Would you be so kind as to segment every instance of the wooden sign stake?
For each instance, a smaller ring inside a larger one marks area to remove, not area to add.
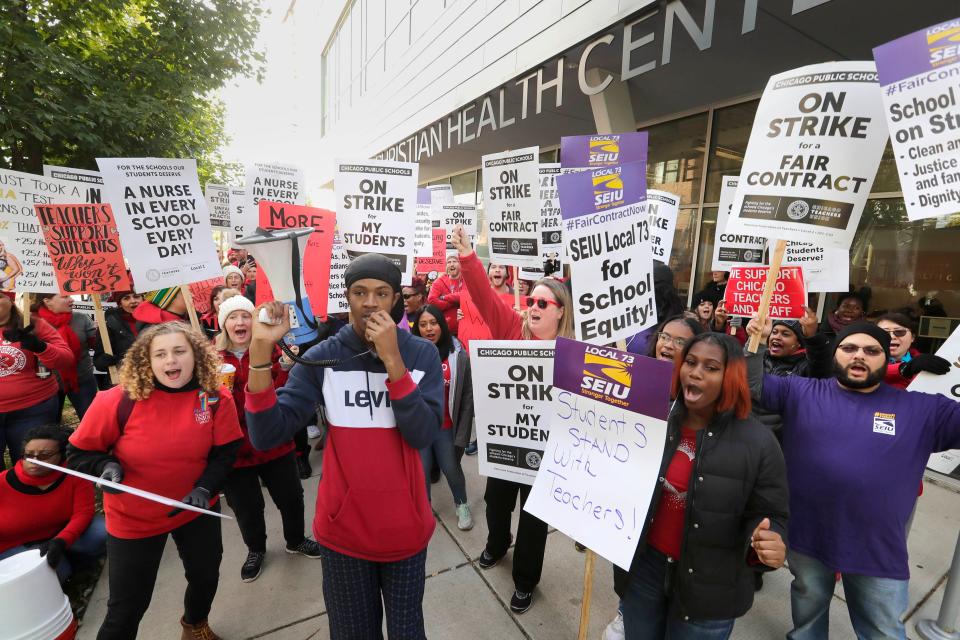
[[[91,294],[93,300],[96,324],[97,324],[104,351],[108,355],[113,356],[114,354],[106,323],[100,296],[97,294]],[[110,380],[115,386],[118,382],[118,374],[116,365],[110,365],[109,369]]]
[[[22,325],[25,329],[30,324],[31,318],[31,294],[27,292],[23,293],[21,298],[22,312]]]
[[[514,294],[515,292],[515,307],[517,311],[522,311],[521,305],[519,288],[519,271],[517,266],[513,266]]]
[[[771,297],[779,274],[785,252],[787,240],[777,240],[758,309],[758,320],[761,327],[765,326],[768,315]],[[752,353],[756,353],[760,343],[761,333],[758,333],[751,337],[747,345],[748,350]]]
[[[583,589],[583,593],[578,640],[586,640],[588,629],[592,596],[592,589],[595,560],[595,553],[591,550],[587,548],[585,563]]]
[[[203,334],[203,331],[199,322],[191,291],[190,293],[189,285],[183,285],[180,288],[187,310],[191,325],[193,329]]]

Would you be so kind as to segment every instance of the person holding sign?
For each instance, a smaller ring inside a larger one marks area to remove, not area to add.
[[[73,355],[60,334],[43,319],[36,317],[26,326],[19,310],[15,305],[12,293],[2,292],[0,297],[0,378],[3,382],[0,386],[0,467],[4,448],[9,448],[11,461],[15,463],[21,458],[23,438],[30,428],[55,423],[58,409],[58,383],[51,370],[73,366]]]
[[[167,497],[182,497],[181,502],[219,512],[218,496],[243,440],[231,392],[220,383],[220,360],[206,338],[183,323],[168,322],[143,331],[129,350],[120,369],[118,386],[99,394],[69,441],[67,467]],[[184,640],[201,637],[218,640],[206,621],[218,586],[222,548],[220,519],[191,511],[175,509],[131,494],[104,489],[104,508],[106,517],[109,594],[106,616],[97,635],[97,640],[125,640],[135,637],[141,620],[149,605],[168,534],[172,535],[184,566],[187,583],[181,627]]]
[[[55,370],[60,380],[59,407],[59,416],[62,416],[65,399],[69,398],[81,421],[99,389],[93,372],[93,363],[89,353],[89,348],[96,343],[97,329],[90,317],[85,314],[72,311],[73,299],[66,295],[46,293],[37,295],[31,309],[58,331],[69,347],[74,357],[73,364]]]
[[[104,317],[110,344],[112,348],[112,355],[105,353],[102,337],[98,335],[93,361],[94,366],[101,371],[105,371],[111,366],[116,366],[120,364],[125,354],[133,344],[139,332],[136,320],[133,315],[136,309],[143,301],[143,296],[132,291],[116,291],[110,294],[110,300],[118,306],[104,310]]]
[[[737,618],[751,609],[754,595],[754,572],[776,569],[784,564],[788,514],[787,478],[782,454],[774,436],[750,417],[750,396],[742,347],[730,336],[707,332],[686,341],[673,372],[673,390],[677,400],[668,420],[668,434],[660,469],[660,475],[629,573],[615,566],[615,587],[622,600],[626,638],[729,638]]]
[[[783,416],[783,439],[789,477],[792,524],[788,560],[793,579],[791,600],[794,629],[786,636],[792,640],[827,638],[829,609],[835,586],[835,572],[841,573],[852,625],[858,637],[906,638],[902,615],[907,611],[909,570],[905,526],[913,509],[926,465],[931,453],[960,448],[960,404],[942,395],[904,392],[883,383],[890,354],[890,334],[870,322],[854,322],[840,330],[834,342],[833,378],[819,379],[765,375],[751,383],[753,397],[767,410]],[[756,354],[747,354],[748,359],[764,357],[762,345]],[[748,333],[760,329],[754,322]]]
[[[438,437],[443,416],[444,378],[436,346],[399,328],[389,312],[400,302],[401,272],[386,256],[370,253],[354,258],[343,275],[352,321],[335,335],[308,349],[303,357],[317,366],[295,365],[284,388],[273,390],[271,355],[276,344],[289,330],[289,309],[277,301],[260,306],[275,323],[254,322],[245,403],[249,439],[258,450],[267,450],[289,440],[315,413],[317,405],[322,403],[329,426],[324,453],[324,468],[317,495],[314,535],[321,546],[323,590],[332,640],[381,637],[384,607],[389,637],[416,640],[425,639],[422,603],[425,584],[426,547],[436,525],[427,495],[420,452]]]
[[[722,333],[733,336],[741,345],[745,345],[746,341],[746,334],[744,329],[738,325],[734,325],[730,323],[725,301],[721,298],[718,302],[714,311],[713,319],[710,324],[710,330],[717,333]]]
[[[460,296],[464,287],[462,278],[460,261],[456,255],[448,255],[446,259],[446,269],[445,274],[439,277],[433,282],[428,295],[427,302],[441,309],[444,314],[451,332],[455,337],[458,332],[458,312],[460,308]]]
[[[526,313],[523,317],[494,291],[463,227],[458,225],[452,233],[452,241],[459,254],[465,286],[474,304],[486,320],[493,340],[555,340],[558,336],[574,338],[571,295],[564,284],[552,278],[544,278],[534,284],[531,296],[526,297]],[[521,510],[513,559],[513,576],[515,587],[510,606],[512,611],[522,614],[531,607],[534,587],[540,582],[547,534],[547,524],[523,509],[532,486],[488,476],[485,491],[486,515],[488,530],[487,544],[478,561],[480,568],[489,569],[496,565],[506,553],[511,543],[511,516],[519,493]]]

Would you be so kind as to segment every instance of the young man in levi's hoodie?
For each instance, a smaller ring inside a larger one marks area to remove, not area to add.
[[[430,342],[399,329],[390,313],[400,298],[401,272],[389,259],[375,253],[357,257],[344,272],[352,322],[334,335],[306,351],[303,357],[311,361],[326,360],[329,366],[294,365],[286,385],[275,392],[269,375],[273,346],[289,330],[288,315],[282,304],[274,302],[264,305],[271,317],[283,320],[280,326],[254,322],[246,400],[246,419],[251,442],[257,449],[268,449],[289,439],[322,402],[330,427],[324,455],[324,472],[318,490],[313,534],[321,547],[324,595],[332,639],[379,637],[385,603],[388,635],[392,638],[425,639],[422,603],[424,589],[426,547],[436,525],[427,495],[419,450],[431,444],[439,433],[444,403],[444,380],[437,348]]]

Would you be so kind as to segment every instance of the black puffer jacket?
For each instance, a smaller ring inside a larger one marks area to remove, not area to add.
[[[780,534],[786,544],[789,506],[786,470],[781,450],[771,431],[752,418],[740,420],[729,412],[718,415],[708,427],[698,432],[695,458],[688,488],[681,556],[676,564],[671,597],[676,601],[679,615],[697,619],[727,619],[742,616],[751,608],[754,596],[754,571],[771,570],[764,565],[748,563],[751,537],[756,526],[766,517],[770,518],[771,530]],[[654,492],[634,560],[645,551],[647,535],[659,502],[667,469],[679,443],[685,408],[678,402],[668,421],[668,437],[660,468],[660,481]],[[623,597],[631,576],[615,566],[615,589]]]
[[[760,345],[756,356],[747,352],[748,378],[753,398],[752,415],[763,424],[774,431],[779,431],[782,427],[782,417],[778,413],[766,411],[759,403],[759,395],[764,372],[781,377],[794,376],[814,378],[823,378],[832,376],[833,349],[830,340],[821,332],[805,340],[805,350],[787,357],[773,358],[764,345]]]
[[[102,341],[98,335],[93,362],[97,369],[101,371],[107,371],[108,367],[115,363],[119,364],[127,350],[131,347],[137,337],[130,326],[122,317],[122,311],[118,308],[109,308],[104,311],[104,317],[114,356],[112,358],[105,353]]]

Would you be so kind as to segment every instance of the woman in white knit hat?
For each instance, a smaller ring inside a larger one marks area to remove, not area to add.
[[[244,437],[233,470],[226,480],[224,491],[228,503],[233,510],[248,552],[241,568],[241,581],[252,582],[260,575],[266,551],[266,529],[264,517],[264,503],[261,480],[280,512],[286,552],[313,558],[320,558],[319,545],[304,536],[304,505],[302,485],[298,474],[292,440],[266,451],[257,451],[250,442],[245,419],[241,417],[240,424]],[[225,364],[235,368],[232,388],[238,412],[244,408],[245,392],[250,369],[270,370],[275,388],[283,386],[291,363],[281,359],[281,351],[276,346],[269,362],[250,363],[248,350],[252,337],[255,308],[249,300],[235,291],[227,290],[219,310],[218,318],[221,331],[214,342]]]
[[[227,288],[234,289],[244,294],[245,273],[241,269],[233,265],[228,265],[223,268],[224,281]]]

